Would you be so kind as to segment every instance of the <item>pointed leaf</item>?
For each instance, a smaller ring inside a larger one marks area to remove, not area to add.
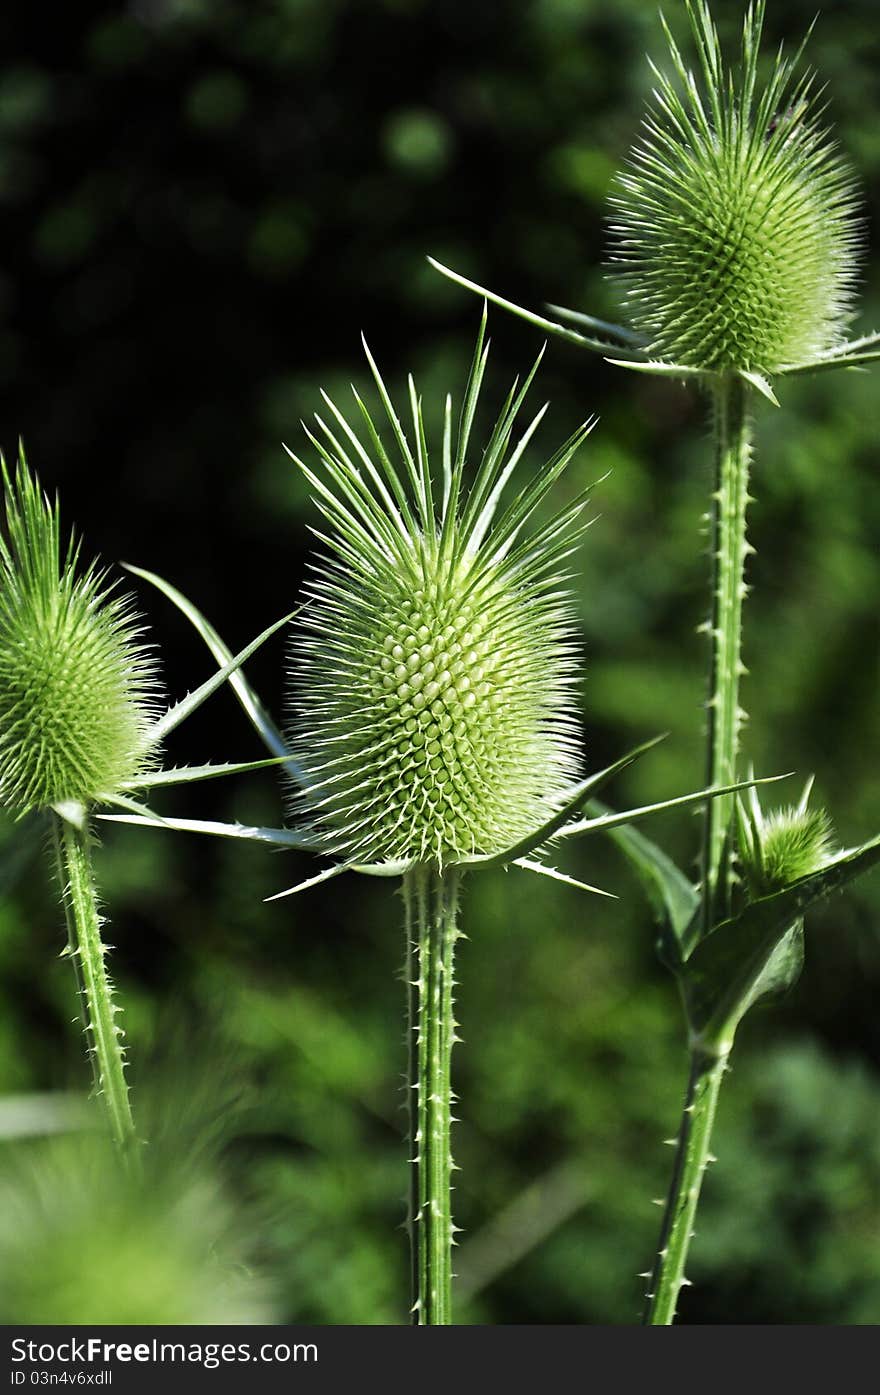
[[[298,783],[302,783],[301,772],[296,762],[287,750],[283,737],[244,673],[239,670],[229,675],[229,685],[261,739],[274,756],[287,756],[289,773]],[[127,563],[126,569],[155,587],[181,611],[201,636],[218,664],[228,664],[233,658],[232,652],[203,615],[183,594],[160,576]]]
[[[678,380],[710,380],[714,375],[710,370],[689,366],[669,363],[657,360],[631,359],[622,359],[606,356],[606,361],[611,365],[632,369],[647,375],[671,378]]]
[[[305,835],[294,830],[232,824],[216,821],[158,816],[145,809],[141,812],[119,815],[101,814],[97,816],[101,821],[122,823],[210,835],[263,843],[278,847],[314,850],[314,843]]]
[[[99,804],[122,809],[126,811],[126,816],[132,821],[147,821],[163,827],[168,826],[160,816],[140,802],[130,797],[115,792],[102,794],[99,798]],[[98,817],[110,818],[115,817],[108,815]],[[116,816],[120,818],[124,816]]]
[[[292,887],[263,899],[265,903],[277,901],[302,892],[336,877],[346,872],[353,870],[355,864],[349,863],[335,864],[312,877]]]
[[[530,872],[536,873],[578,889],[611,899],[618,899],[615,894],[603,890],[574,878],[553,867],[525,858],[517,858],[513,865]]]
[[[855,369],[880,360],[880,349],[871,351],[855,352],[828,358],[819,358],[792,365],[785,365],[776,370],[778,375],[793,376],[823,372],[838,368]]]
[[[429,256],[427,259],[432,266],[447,278],[503,308],[529,323],[547,332],[576,345],[601,353],[606,353],[610,350],[621,352],[621,345],[612,341],[585,336],[554,321],[523,308],[460,275]]]
[[[152,727],[150,733],[151,744],[155,745],[163,740],[212,695],[275,633],[292,619],[296,612],[292,611],[267,628],[233,658],[196,689],[167,711]]]
[[[643,338],[635,332],[623,326],[602,320],[584,313],[554,304],[548,302],[546,308],[564,319],[617,339],[624,345],[629,345],[635,348],[641,349],[644,343]]]
[[[754,388],[767,400],[774,406],[779,407],[779,402],[768,379],[758,372],[747,370],[741,370],[739,376],[748,384]]]
[[[244,762],[211,764],[195,767],[183,767],[158,771],[141,777],[124,785],[124,789],[140,790],[164,786],[176,785],[247,772],[288,763],[286,756],[275,756],[270,758]]]
[[[789,778],[789,774],[745,781],[725,786],[713,786],[682,796],[621,812],[610,812],[602,816],[570,823],[559,831],[559,837],[578,836],[607,831],[619,825],[630,824],[671,808],[682,807],[704,802],[709,799],[751,788],[752,786],[773,783]]]

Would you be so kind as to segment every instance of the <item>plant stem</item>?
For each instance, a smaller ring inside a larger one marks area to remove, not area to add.
[[[68,876],[63,844],[61,817],[52,814],[52,831],[57,873],[67,929],[67,945],[63,955],[71,964],[76,981],[79,1004],[79,1016],[84,1036],[90,1040],[88,1006],[78,950],[76,926],[68,890]],[[100,1080],[95,1052],[90,1046],[87,1052],[92,1072],[94,1093],[96,1097],[101,1093]]]
[[[454,870],[442,871],[422,867],[405,874],[404,892],[407,909],[407,950],[410,1159],[411,1163],[409,1221],[412,1261],[412,1320],[415,1325],[445,1325],[451,1322],[451,1256],[453,1229],[451,1210],[451,1053],[457,1035],[453,1009],[455,943],[459,936],[457,925],[458,874]]]
[[[695,1048],[691,1054],[691,1069],[677,1142],[673,1175],[665,1208],[658,1251],[650,1278],[643,1321],[646,1325],[670,1325],[674,1320],[680,1288],[687,1282],[684,1272],[705,1169],[712,1159],[709,1149],[719,1091],[727,1060],[727,1054],[711,1055]]]
[[[713,428],[715,452],[715,480],[712,516],[712,612],[710,622],[710,654],[707,744],[707,785],[734,783],[743,713],[739,703],[739,680],[745,671],[741,659],[742,606],[746,591],[744,568],[749,549],[746,537],[751,428],[747,406],[747,387],[740,379],[725,375],[718,379],[713,390]],[[704,934],[730,913],[733,853],[731,832],[735,796],[727,795],[706,801],[704,819],[702,865],[702,929]]]
[[[726,373],[718,377],[713,388],[713,427],[715,454],[715,480],[712,502],[712,610],[709,626],[710,646],[707,740],[707,786],[735,783],[740,733],[744,717],[739,701],[739,682],[745,670],[742,661],[742,607],[746,592],[744,569],[750,549],[746,536],[751,431],[746,384]],[[644,1322],[651,1325],[672,1324],[681,1287],[709,1148],[718,1095],[730,1046],[692,1040],[690,1077],[677,1143],[673,1174],[664,1210],[659,1247],[649,1282]],[[708,800],[704,812],[700,919],[703,936],[731,913],[734,851],[732,831],[735,796],[728,795]]]
[[[70,955],[74,959],[97,1091],[104,1100],[114,1141],[129,1152],[136,1139],[124,1071],[121,1028],[114,1021],[118,1011],[113,1001],[113,993],[105,963],[106,949],[101,938],[101,924],[92,869],[90,837],[87,828],[79,829],[56,815],[56,835],[64,881],[64,896],[70,940]]]

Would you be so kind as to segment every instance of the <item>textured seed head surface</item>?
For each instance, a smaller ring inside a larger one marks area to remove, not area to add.
[[[449,861],[472,854],[500,851],[547,819],[550,798],[571,784],[576,768],[570,683],[571,647],[562,616],[495,577],[455,572],[438,578],[427,565],[417,585],[388,576],[380,587],[350,591],[350,614],[334,616],[336,633],[329,632],[330,617],[318,599],[293,660],[299,674],[297,748],[312,784],[313,810],[337,833],[342,851],[369,860],[407,859]]]
[[[702,62],[702,81],[688,70],[670,38],[675,80],[660,74],[652,108],[613,199],[613,267],[633,326],[644,336],[651,357],[709,370],[742,369],[768,373],[811,357],[839,344],[849,319],[858,265],[859,233],[852,177],[817,121],[811,102],[810,78],[792,82],[791,64],[780,58],[764,90],[757,83],[757,56],[764,4],[747,16],[742,63],[733,75],[723,67],[715,29],[703,0],[689,0],[688,6]]]
[[[833,850],[833,834],[830,820],[825,810],[790,807],[772,811],[762,820],[759,836],[759,856],[751,858],[744,857],[746,877],[753,895],[768,895],[820,869],[827,861]]]
[[[91,569],[75,575],[75,552],[61,562],[57,506],[51,506],[22,465],[14,483],[6,482],[6,511],[9,540],[0,551],[0,806],[18,815],[69,800],[89,805],[101,794],[112,793],[144,767],[154,666],[140,639],[130,608],[124,601],[108,596],[100,575]]]
[[[316,563],[304,620],[291,654],[291,744],[305,773],[306,789],[297,802],[335,854],[361,862],[419,861],[445,865],[473,855],[500,853],[544,824],[579,771],[575,685],[577,658],[568,606],[557,564],[563,549],[570,552],[582,499],[554,529],[545,546],[526,544],[504,518],[489,528],[494,502],[478,533],[455,486],[437,512],[427,497],[428,465],[419,458],[416,491],[422,502],[404,523],[398,498],[361,501],[373,540],[356,537],[327,500],[321,504],[340,530],[326,539],[337,554]],[[327,455],[338,492],[359,490],[337,457]],[[493,483],[484,466],[472,488]]]

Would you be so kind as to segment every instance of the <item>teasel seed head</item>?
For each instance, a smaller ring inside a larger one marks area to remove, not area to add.
[[[613,271],[624,295],[633,329],[643,335],[650,357],[705,370],[772,373],[837,347],[849,321],[857,270],[860,235],[853,178],[823,128],[810,74],[796,76],[797,60],[777,55],[766,84],[759,84],[758,53],[764,17],[764,0],[749,8],[745,20],[741,61],[736,70],[726,67],[706,0],[685,0],[701,62],[696,74],[688,67],[667,29],[674,77],[657,70],[653,102],[613,200]]]
[[[746,803],[740,800],[738,807],[738,853],[748,891],[752,898],[767,896],[821,869],[834,855],[835,843],[830,816],[821,808],[809,809],[808,804],[812,781],[810,781],[799,804],[763,812],[753,788]]]
[[[482,326],[454,451],[451,402],[447,397],[441,485],[429,463],[420,401],[411,379],[412,444],[403,432],[375,364],[369,359],[401,464],[393,463],[365,406],[354,393],[366,432],[363,442],[328,398],[335,426],[318,419],[318,434],[308,433],[324,464],[315,470],[297,460],[331,529],[320,537],[330,552],[314,566],[305,617],[291,655],[291,746],[305,773],[305,791],[296,801],[334,855],[360,863],[407,861],[448,865],[468,856],[498,853],[543,823],[579,770],[576,701],[577,654],[566,587],[567,558],[576,544],[585,497],[576,498],[526,539],[523,528],[590,428],[582,428],[553,458],[543,472],[502,508],[502,492],[544,410],[514,446],[511,435],[526,389],[511,391],[468,492],[465,477],[470,430],[486,360]]]
[[[157,688],[155,665],[128,599],[112,594],[105,575],[92,564],[79,570],[79,544],[73,539],[62,549],[59,506],[47,499],[21,453],[14,478],[2,459],[6,536],[0,530],[0,806],[15,816],[61,804],[90,805],[142,771],[148,763],[147,731]]]

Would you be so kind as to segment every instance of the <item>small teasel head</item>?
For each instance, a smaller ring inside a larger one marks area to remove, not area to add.
[[[799,804],[763,812],[753,786],[746,801],[738,799],[737,816],[739,857],[748,891],[752,899],[771,894],[821,869],[833,856],[836,851],[831,821],[824,809],[807,807],[813,782],[809,780]]]
[[[796,75],[798,59],[776,54],[765,82],[760,81],[758,56],[765,6],[760,0],[746,11],[740,64],[729,68],[723,60],[718,35],[705,0],[685,0],[700,61],[696,73],[687,64],[667,28],[672,74],[657,69],[652,103],[613,200],[613,271],[624,295],[633,328],[642,334],[651,357],[710,371],[747,371],[769,374],[838,346],[849,321],[858,265],[860,234],[853,178],[822,125],[810,73]]]
[[[566,589],[567,559],[576,542],[585,498],[578,496],[527,536],[528,521],[590,428],[585,426],[558,451],[544,471],[506,501],[505,488],[544,410],[513,443],[514,424],[535,368],[520,391],[513,388],[470,483],[466,481],[470,434],[486,360],[482,328],[454,444],[451,400],[446,400],[441,470],[431,472],[420,399],[410,379],[411,439],[405,435],[375,364],[369,359],[400,465],[394,464],[367,409],[354,392],[365,433],[360,437],[328,398],[333,425],[318,419],[318,434],[308,433],[323,463],[314,469],[298,460],[330,529],[319,535],[330,552],[314,565],[305,617],[291,656],[291,744],[306,778],[298,803],[332,852],[351,861],[451,864],[473,855],[497,854],[544,823],[577,773],[576,684],[577,656]]]
[[[1,456],[6,530],[0,529],[0,806],[15,816],[60,804],[89,806],[144,770],[149,755],[148,731],[157,684],[154,662],[128,599],[113,594],[104,574],[93,565],[79,568],[79,543],[72,539],[63,547],[58,502],[49,501],[21,453],[13,476]]]

